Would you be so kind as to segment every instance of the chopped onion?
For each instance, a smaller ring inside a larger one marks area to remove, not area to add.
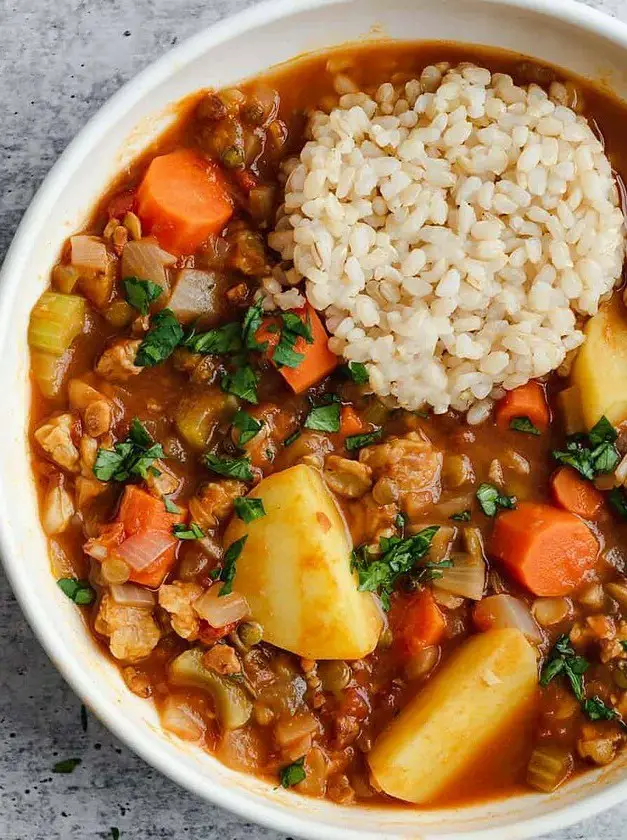
[[[193,321],[201,316],[215,312],[217,308],[217,294],[218,288],[215,273],[193,269],[182,269],[177,275],[173,292],[168,304],[169,308],[174,312],[180,322],[185,323]]]
[[[250,615],[250,609],[245,597],[235,591],[220,598],[219,592],[222,587],[222,583],[217,583],[195,601],[193,605],[195,611],[213,627],[219,628],[242,619]]]
[[[307,712],[290,718],[281,718],[274,728],[274,736],[278,745],[283,748],[314,734],[319,728],[318,720],[311,714]]]
[[[165,701],[161,713],[161,722],[163,727],[184,740],[193,741],[199,741],[204,735],[206,727],[203,719],[184,698],[174,695],[169,695]]]
[[[441,569],[441,577],[436,578],[433,582],[434,587],[457,596],[479,601],[481,600],[485,588],[486,572],[486,564],[482,558],[460,553],[450,556],[454,566]]]
[[[85,269],[89,269],[98,272],[106,272],[108,265],[108,259],[106,247],[103,241],[99,238],[95,236],[83,235],[78,235],[70,237],[71,251],[71,261],[72,265]]]
[[[136,607],[153,607],[155,602],[154,593],[143,587],[132,584],[115,584],[110,586],[110,592],[113,599],[117,604]]]
[[[173,535],[165,531],[151,530],[144,530],[128,538],[116,548],[116,554],[120,557],[136,572],[141,572],[150,566],[166,551],[174,546],[177,541]]]
[[[473,616],[476,624],[481,630],[511,628],[519,629],[532,643],[540,643],[543,639],[542,634],[529,609],[524,602],[508,594],[500,594],[487,597],[480,602],[475,608]]]
[[[175,264],[176,258],[159,247],[156,242],[150,239],[142,239],[137,241],[130,241],[124,247],[122,255],[122,277],[136,277],[140,279],[151,281],[161,286],[167,294],[170,289],[165,267]]]

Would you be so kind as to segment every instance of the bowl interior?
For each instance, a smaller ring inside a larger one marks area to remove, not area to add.
[[[5,263],[0,290],[0,389],[11,396],[0,439],[0,537],[4,562],[23,609],[58,668],[109,727],[152,764],[192,790],[249,818],[289,833],[318,838],[355,838],[531,836],[587,816],[627,797],[627,756],[620,764],[582,776],[551,796],[525,795],[516,799],[465,808],[420,812],[403,808],[346,808],[303,798],[225,768],[208,754],[170,738],[160,727],[153,707],[128,691],[116,668],[101,655],[87,633],[76,608],[59,591],[50,572],[46,547],[39,523],[25,433],[29,409],[28,360],[26,336],[29,311],[41,293],[65,238],[80,227],[98,197],[116,174],[174,120],[177,100],[201,87],[227,85],[304,52],[364,38],[455,40],[501,47],[534,56],[602,81],[627,99],[627,27],[571,3],[516,0],[418,0],[281,0],[261,5],[198,36],[172,52],[124,89],[96,116],[59,161],[27,213]]]

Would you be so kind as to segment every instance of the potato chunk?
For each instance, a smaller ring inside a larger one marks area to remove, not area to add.
[[[518,630],[508,628],[489,631],[471,638],[451,658],[438,673],[377,739],[367,758],[375,780],[386,793],[402,800],[422,804],[431,802],[458,781],[462,786],[464,772],[472,773],[473,764],[481,760],[481,753],[506,730],[510,731],[521,718],[521,712],[532,703],[537,687],[537,666],[533,649]]]
[[[309,659],[357,659],[369,654],[376,646],[382,625],[381,615],[371,594],[357,591],[356,580],[350,569],[351,541],[341,513],[318,472],[305,465],[298,465],[267,477],[250,493],[250,497],[263,499],[266,515],[247,524],[234,517],[227,530],[225,540],[226,546],[247,533],[248,539],[238,560],[234,589],[245,596],[251,608],[252,617],[263,626],[265,641]]]
[[[579,390],[584,421],[587,428],[592,428],[604,414],[615,427],[627,418],[627,314],[619,295],[615,295],[612,299],[603,305],[597,314],[588,321],[585,327],[586,340],[579,351],[572,370],[572,382]]]

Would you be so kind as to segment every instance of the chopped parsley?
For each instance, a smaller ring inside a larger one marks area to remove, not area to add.
[[[64,594],[77,605],[82,606],[91,604],[95,600],[96,594],[94,590],[87,580],[72,578],[62,578],[57,580],[57,584]]]
[[[576,654],[567,635],[561,635],[556,642],[548,657],[540,675],[540,685],[547,686],[557,675],[563,675],[569,680],[573,693],[581,704],[584,700],[584,682],[583,675],[590,665],[586,659]]]
[[[255,336],[262,324],[263,316],[263,302],[261,299],[248,308],[244,316],[241,328],[241,335],[243,344],[246,349],[262,352],[267,348],[267,342],[260,343]]]
[[[291,445],[294,441],[300,437],[302,433],[300,429],[297,429],[284,440],[284,446],[287,447]]]
[[[203,459],[205,464],[209,469],[218,474],[223,476],[241,479],[247,481],[252,480],[253,475],[251,470],[250,459],[246,456],[235,458],[221,457],[211,453],[206,453]]]
[[[232,421],[233,426],[239,433],[237,441],[238,446],[242,447],[256,436],[262,428],[263,423],[252,416],[242,409],[238,409]]]
[[[514,417],[510,422],[509,427],[513,430],[538,436],[541,432],[532,422],[527,416],[521,416],[519,417]]]
[[[413,568],[428,552],[435,534],[439,531],[439,526],[430,526],[407,538],[393,537],[380,539],[380,553],[376,554],[368,550],[366,545],[352,552],[351,568],[358,572],[359,583],[358,587],[360,591],[378,592],[385,610],[390,608],[390,597],[398,580],[402,575],[410,573],[419,579],[427,573],[434,571],[436,566],[443,567],[443,563],[435,564],[423,564],[417,569]]]
[[[582,704],[582,709],[584,713],[591,721],[620,719],[620,716],[616,710],[608,706],[596,695],[589,699],[584,700]]]
[[[176,514],[180,514],[182,512],[180,508],[168,497],[170,496],[164,496],[164,507],[168,513]]]
[[[345,440],[345,448],[349,451],[353,451],[358,450],[371,444],[379,441],[383,435],[383,428],[378,428],[371,432],[348,436]]]
[[[257,519],[264,517],[266,513],[262,499],[239,497],[234,500],[234,507],[236,515],[240,519],[247,524]]]
[[[304,358],[304,354],[294,350],[298,338],[302,338],[308,344],[313,344],[313,337],[310,324],[304,321],[294,313],[287,312],[280,315],[282,322],[279,341],[273,351],[272,359],[277,366],[295,368],[299,366]]]
[[[165,308],[156,314],[151,320],[151,326],[139,347],[135,360],[135,365],[141,367],[152,367],[166,360],[180,343],[183,338],[183,330],[171,309]]]
[[[279,778],[281,786],[287,789],[305,780],[306,776],[306,772],[304,766],[304,756],[294,762],[280,769],[279,774]]]
[[[347,378],[349,378],[357,384],[365,384],[369,382],[369,373],[364,363],[349,361],[346,365],[342,366],[341,370]]]
[[[451,515],[449,518],[454,521],[460,521],[465,522],[470,521],[471,517],[471,512],[469,508],[460,512]]]
[[[132,306],[143,315],[147,315],[151,304],[159,298],[163,291],[163,289],[159,284],[133,276],[124,278],[123,283],[127,301]]]
[[[239,366],[233,373],[228,373],[223,376],[221,382],[221,386],[223,391],[238,397],[252,404],[258,404],[258,398],[256,390],[259,379],[253,368],[247,364]]]
[[[180,540],[190,540],[203,539],[205,535],[201,528],[196,523],[192,522],[188,525],[182,524],[175,524],[172,529],[173,534]]]
[[[99,448],[93,470],[94,474],[101,482],[116,481],[123,482],[132,477],[140,477],[144,479],[148,476],[149,471],[158,473],[153,466],[155,460],[165,457],[161,444],[154,442],[145,428],[137,418],[133,418],[130,425],[128,437],[124,441],[116,443],[113,450]]]
[[[405,536],[404,535],[407,522],[407,518],[405,514],[399,511],[395,518],[395,525],[399,532],[401,537]]]
[[[58,762],[52,767],[52,772],[58,774],[71,774],[83,761],[79,758],[70,758]]]
[[[607,497],[610,505],[619,516],[623,519],[627,519],[627,497],[623,488],[619,487],[615,487],[609,492]]]
[[[218,593],[218,597],[226,596],[232,592],[232,586],[236,571],[236,563],[249,536],[245,535],[232,543],[227,550],[224,556],[223,565],[218,578],[224,584]]]
[[[241,325],[237,322],[230,322],[221,326],[202,333],[196,333],[194,329],[183,339],[182,345],[195,353],[206,355],[220,355],[242,351],[242,344]]]
[[[555,460],[562,464],[570,466],[576,470],[586,479],[592,480],[598,475],[612,472],[621,459],[615,444],[617,432],[604,415],[586,435],[574,435],[568,439],[564,450],[554,450],[552,454]]]
[[[475,493],[482,510],[486,516],[493,517],[496,515],[498,509],[513,509],[516,505],[516,497],[503,495],[499,491],[495,486],[488,483],[482,483]]]
[[[328,432],[338,432],[340,429],[340,404],[336,402],[315,407],[311,409],[304,423],[305,428],[313,430]]]
[[[621,640],[620,643],[624,650],[627,651],[627,640]]]

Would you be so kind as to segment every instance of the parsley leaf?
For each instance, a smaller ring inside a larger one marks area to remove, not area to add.
[[[559,637],[549,655],[547,661],[542,670],[540,678],[540,685],[547,686],[557,675],[564,675],[569,681],[573,692],[580,703],[584,702],[584,684],[583,675],[590,665],[585,658],[578,656],[572,647],[568,635],[563,635]]]
[[[460,512],[453,514],[449,517],[451,520],[458,521],[467,522],[465,521],[470,521],[471,517],[471,512],[469,508]]]
[[[340,429],[340,404],[333,401],[333,403],[312,408],[309,413],[304,423],[305,428],[315,430],[329,432],[338,432]]]
[[[242,497],[237,497],[234,501],[234,510],[239,519],[248,524],[256,519],[263,518],[266,514],[262,499]]]
[[[357,384],[365,384],[369,382],[369,373],[364,363],[350,361],[341,368],[342,373]]]
[[[221,382],[221,386],[223,391],[234,395],[253,404],[258,404],[258,398],[256,390],[258,382],[258,376],[250,365],[245,364],[239,367],[232,373],[228,373],[223,376]]]
[[[180,540],[190,540],[203,539],[205,535],[201,528],[196,523],[192,522],[188,525],[182,524],[175,524],[172,529],[173,534]]]
[[[232,543],[227,550],[224,556],[223,562],[223,566],[220,572],[219,580],[224,583],[218,594],[218,597],[226,596],[232,592],[232,585],[236,572],[236,563],[243,549],[249,535],[245,535]]]
[[[488,483],[482,483],[476,492],[476,496],[485,515],[491,517],[495,516],[499,508],[506,509],[513,509],[516,505],[516,498],[513,496],[502,495],[496,487]]]
[[[58,762],[52,767],[52,772],[58,774],[71,774],[83,761],[79,758],[70,758]]]
[[[310,324],[305,322],[295,313],[287,312],[281,314],[282,326],[279,341],[272,354],[272,359],[277,366],[295,368],[299,366],[304,358],[304,354],[299,352],[294,349],[297,339],[302,337],[308,345],[314,342]]]
[[[164,496],[164,507],[168,513],[176,514],[180,514],[181,510],[168,496]]]
[[[582,710],[591,721],[620,719],[620,716],[616,710],[606,705],[599,697],[595,695],[590,699],[586,699],[582,704]]]
[[[302,433],[300,429],[297,429],[284,440],[284,446],[287,447],[291,445],[294,441],[300,437]]]
[[[116,443],[113,450],[99,448],[93,469],[94,475],[101,481],[116,481],[123,482],[132,477],[146,478],[150,469],[154,472],[153,461],[165,457],[161,444],[154,442],[142,424],[137,418],[133,418],[129,430],[129,434],[125,441]]]
[[[399,532],[401,537],[405,536],[404,535],[407,522],[407,518],[405,514],[399,511],[395,518],[395,525]]]
[[[280,769],[279,774],[280,785],[284,788],[289,788],[305,780],[306,776],[306,772],[304,766],[304,756],[290,764]]]
[[[593,480],[597,474],[611,473],[620,460],[620,456],[614,444],[618,434],[604,415],[586,435],[579,435],[571,437],[566,444],[565,450],[553,450],[554,459],[575,469],[586,479]]]
[[[602,416],[600,420],[594,425],[588,434],[588,437],[593,447],[605,442],[612,443],[616,441],[618,435],[615,429],[610,422],[605,416]]]
[[[193,329],[183,340],[181,345],[196,353],[207,355],[218,355],[239,352],[242,348],[241,325],[237,322],[231,322],[202,333],[196,333]]]
[[[91,604],[95,599],[96,594],[94,590],[87,580],[72,578],[62,578],[57,580],[57,584],[64,594],[77,605],[81,606]]]
[[[300,336],[305,339],[306,343],[312,344],[314,340],[309,319],[304,321],[296,314],[292,312],[286,312],[281,314],[281,318],[283,322],[283,331],[287,330],[297,336]]]
[[[379,428],[371,432],[349,436],[345,440],[345,448],[349,451],[354,451],[379,441],[383,435],[383,429]]]
[[[237,442],[238,446],[242,447],[256,436],[262,428],[263,423],[252,416],[242,409],[238,409],[233,419],[232,425],[239,433]]]
[[[154,366],[166,360],[183,339],[183,330],[171,309],[165,308],[156,314],[152,319],[150,328],[139,347],[135,360],[135,366],[148,367]]]
[[[536,436],[541,434],[540,430],[537,428],[527,416],[519,416],[521,417],[516,417],[511,420],[509,425],[510,429],[521,432],[531,434]]]
[[[357,570],[359,581],[358,587],[360,591],[378,592],[385,610],[390,608],[390,596],[400,575],[413,572],[416,563],[426,555],[429,550],[433,538],[439,529],[439,526],[430,526],[407,538],[392,537],[380,539],[380,554],[370,553],[365,545],[353,552],[351,566]],[[418,576],[422,570],[430,570],[424,565],[417,570]],[[428,564],[431,566],[443,564]]]
[[[256,334],[262,323],[263,315],[263,302],[261,299],[248,308],[244,316],[241,328],[241,334],[244,347],[250,350],[254,350],[262,352],[267,348],[267,342],[259,343],[256,338]]]
[[[245,456],[237,458],[224,458],[208,452],[203,458],[204,462],[209,469],[216,473],[228,477],[237,478],[248,481],[253,479],[249,457]]]
[[[127,301],[142,315],[147,315],[151,304],[159,298],[163,291],[161,286],[149,280],[144,280],[134,276],[124,278],[123,283]]]

